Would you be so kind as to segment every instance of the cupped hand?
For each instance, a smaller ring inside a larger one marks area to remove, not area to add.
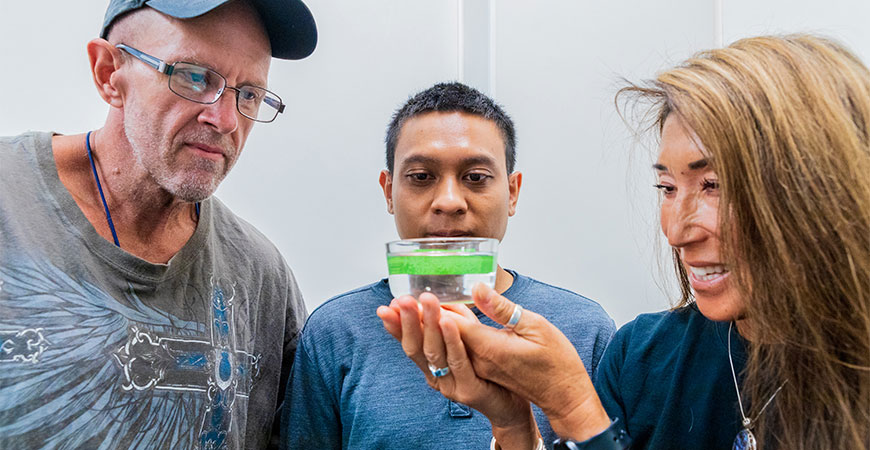
[[[491,422],[494,433],[502,448],[510,448],[513,441],[520,448],[532,448],[539,435],[528,401],[504,388],[477,375],[467,353],[459,332],[460,326],[471,326],[479,323],[476,316],[464,305],[440,305],[437,298],[431,294],[425,293],[420,296],[419,303],[412,297],[404,296],[393,300],[389,306],[379,306],[377,313],[389,333],[401,343],[404,352],[422,371],[429,385],[451,400],[465,404],[483,413]],[[430,365],[435,368],[447,367],[450,371],[445,375],[436,378],[430,370]]]
[[[477,375],[501,386],[536,404],[546,413],[555,432],[562,437],[584,440],[599,433],[608,427],[610,421],[596,393],[582,361],[571,343],[564,334],[539,314],[523,309],[519,320],[513,328],[494,328],[469,320],[456,321],[465,353],[469,358]],[[516,305],[487,286],[478,283],[473,292],[474,304],[485,314],[499,324],[507,324],[514,313]]]

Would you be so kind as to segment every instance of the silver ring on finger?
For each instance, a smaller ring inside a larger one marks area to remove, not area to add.
[[[428,368],[433,376],[436,378],[439,378],[445,376],[450,373],[449,367],[438,368],[436,367],[432,364],[428,364]]]
[[[505,328],[513,329],[517,324],[521,318],[523,309],[519,304],[515,304],[515,306],[509,321],[505,324]]]

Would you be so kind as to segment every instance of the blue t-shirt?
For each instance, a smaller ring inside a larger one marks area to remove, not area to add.
[[[619,417],[633,441],[632,449],[731,449],[734,439],[741,427],[739,407],[728,357],[728,322],[714,322],[704,317],[693,304],[676,310],[641,315],[621,328],[613,338],[598,367],[595,385],[606,411],[612,418]],[[740,373],[746,362],[746,344],[734,328],[731,343],[734,368],[740,381]]]
[[[491,439],[491,425],[484,415],[464,405],[450,401],[426,384],[424,375],[404,353],[399,342],[387,333],[376,313],[377,306],[389,304],[393,297],[386,279],[333,298],[314,311],[306,323],[298,348],[282,419],[282,445],[291,449],[487,449]],[[554,287],[510,271],[514,284],[502,295],[526,308],[544,316],[559,328],[575,346],[591,375],[615,329],[613,321],[596,302],[564,289]],[[556,437],[543,413],[535,406],[534,413],[548,446]],[[477,312],[482,323],[495,326],[494,322]]]

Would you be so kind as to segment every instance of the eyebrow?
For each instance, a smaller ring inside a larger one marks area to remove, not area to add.
[[[494,159],[488,156],[476,156],[472,157],[463,159],[463,163],[466,165],[476,165],[495,166],[496,164]]]
[[[705,158],[692,162],[688,164],[688,168],[691,170],[696,170],[704,168],[708,166],[708,160]]]
[[[690,170],[696,170],[704,168],[708,166],[709,162],[707,158],[705,158],[692,162],[687,165]],[[670,170],[667,167],[659,163],[655,163],[652,167],[658,171],[667,172]]]
[[[492,157],[486,156],[475,156],[462,159],[462,164],[467,166],[472,165],[483,165],[492,167],[496,165],[495,161]],[[408,157],[401,161],[402,166],[415,163],[428,164],[439,164],[439,159],[423,155],[416,154]]]
[[[401,161],[402,165],[417,163],[426,164],[432,164],[436,162],[437,159],[422,155],[412,155]]]

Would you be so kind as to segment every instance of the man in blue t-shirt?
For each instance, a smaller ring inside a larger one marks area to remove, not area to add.
[[[394,299],[386,279],[330,299],[311,314],[300,339],[282,418],[282,445],[292,449],[410,449],[489,448],[492,428],[486,417],[465,405],[448,400],[421,380],[423,375],[403,351],[400,343],[387,333],[374,311]],[[512,121],[496,103],[483,94],[460,83],[438,84],[412,97],[392,118],[386,137],[386,169],[379,175],[389,213],[394,215],[399,236],[403,239],[430,237],[476,236],[503,239],[509,218],[515,211],[523,175],[515,170],[515,135]],[[513,301],[543,315],[568,335],[591,375],[616,328],[612,320],[596,302],[569,291],[551,286],[498,266],[494,289]],[[544,415],[535,406],[534,413],[546,443],[557,439]],[[475,310],[481,322],[494,326],[491,320]]]

